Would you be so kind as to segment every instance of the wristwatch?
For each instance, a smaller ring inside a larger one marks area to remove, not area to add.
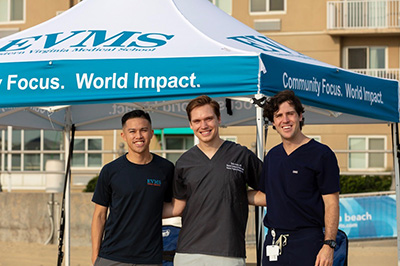
[[[332,248],[333,249],[335,249],[337,245],[336,241],[334,240],[326,240],[322,243],[325,244]]]

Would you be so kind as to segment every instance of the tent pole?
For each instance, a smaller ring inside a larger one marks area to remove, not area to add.
[[[399,132],[398,123],[392,123],[391,125],[392,129],[392,133],[393,153],[393,162],[396,186],[396,201],[397,233],[397,249],[398,265],[400,266],[400,206],[399,202],[400,198],[400,186],[399,181],[400,183],[399,174],[399,168],[400,160],[399,155],[400,151],[399,140]]]
[[[8,184],[8,192],[11,192],[12,190],[12,177],[11,173],[12,167],[12,152],[11,154],[12,148],[12,132],[13,128],[12,126],[8,126],[7,129],[7,166]]]
[[[263,112],[263,108],[255,100],[256,114],[256,130],[257,132],[256,137],[257,157],[261,160],[263,160],[264,154],[264,133],[263,129],[264,125]],[[256,253],[257,261],[257,266],[261,265],[263,247],[264,239],[264,229],[262,221],[263,219],[263,207],[255,207],[255,212],[256,218],[255,216],[256,228],[256,247],[257,255]],[[259,100],[265,96],[262,94],[256,94],[254,99]]]
[[[70,266],[70,203],[70,194],[71,172],[70,168],[71,166],[71,160],[73,148],[75,132],[75,126],[72,124],[70,110],[68,107],[66,114],[65,139],[65,168],[66,174],[65,179],[63,199],[64,207],[65,221],[62,221],[63,214],[61,214],[60,227],[60,231],[59,248],[59,253],[58,262],[58,266],[62,266],[61,265],[63,258],[65,258],[65,262],[64,266]],[[65,251],[63,255],[61,250],[63,243],[64,233],[65,235]],[[71,129],[72,131],[72,140],[71,137]],[[60,211],[63,212],[63,209]]]
[[[70,266],[70,184],[71,176],[69,171],[67,181],[65,185],[66,186],[65,203],[65,217],[66,221],[65,228],[65,266]],[[66,145],[67,149],[65,149],[66,154],[65,155],[67,159],[69,155],[70,139],[70,127],[68,126],[66,130],[66,134],[65,135],[66,140],[66,144],[68,140],[68,145]]]

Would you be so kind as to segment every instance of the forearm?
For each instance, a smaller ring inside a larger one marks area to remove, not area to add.
[[[335,240],[336,238],[338,228],[339,224],[339,195],[340,194],[336,193],[331,195],[331,200],[327,201],[325,201],[325,215],[324,219],[325,225],[325,240],[329,240],[330,239]]]
[[[169,218],[174,217],[173,214],[173,206],[172,202],[164,202],[162,216],[162,218]]]
[[[94,264],[99,252],[102,239],[104,230],[104,223],[103,223],[98,220],[92,223],[91,235],[92,245],[92,263]]]
[[[107,208],[103,207],[99,205],[96,205],[92,220],[91,229],[92,252],[92,254],[91,258],[93,265],[99,253],[101,243],[103,238],[105,224],[106,220],[107,212]]]
[[[173,198],[171,202],[167,203],[165,202],[163,207],[163,211],[162,218],[167,218],[179,216],[181,215],[186,205],[186,200],[181,200]]]
[[[324,201],[325,209],[324,224],[325,222],[325,235],[324,240],[336,240],[336,236],[338,228],[339,220],[339,192],[322,196]],[[329,266],[333,265],[333,259],[334,249],[327,245],[323,245],[317,256],[315,264],[317,266]]]
[[[266,206],[266,197],[265,193],[264,193],[260,191],[253,190],[249,190],[247,193],[248,199],[248,204],[256,206]]]

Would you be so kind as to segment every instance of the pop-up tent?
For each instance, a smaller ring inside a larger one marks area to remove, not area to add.
[[[285,89],[294,90],[311,112],[307,114],[307,123],[348,123],[399,122],[399,111],[398,82],[361,75],[317,61],[281,45],[264,36],[224,13],[206,0],[85,0],[69,10],[44,23],[0,40],[0,125],[11,125],[16,127],[66,129],[67,134],[72,124],[79,130],[92,130],[120,128],[119,120],[122,113],[134,108],[141,108],[150,112],[157,128],[188,126],[184,109],[186,100],[202,94],[218,97],[224,105],[222,121],[226,125],[258,124],[257,144],[262,145],[262,130],[261,108],[252,107],[247,99],[255,103],[264,95],[268,96]],[[262,146],[258,146],[258,155],[262,157]],[[67,242],[66,262],[69,266]],[[230,97],[228,101],[221,97]]]

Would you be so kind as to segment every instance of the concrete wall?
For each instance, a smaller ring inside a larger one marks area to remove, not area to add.
[[[57,244],[61,205],[62,193],[55,194],[47,193],[8,193],[4,192],[0,194],[0,241],[13,242],[24,242],[45,243],[51,237],[51,227],[49,207],[54,209],[55,231],[51,243]],[[91,201],[92,193],[71,193],[71,207],[70,234],[72,246],[91,246],[90,233],[91,221],[94,208],[94,204]],[[52,201],[56,204],[47,204]]]
[[[14,193],[2,192],[0,195],[0,242],[28,242],[45,244],[49,239],[51,235],[51,227],[50,216],[48,206],[54,206],[54,211],[55,228],[51,244],[58,244],[58,236],[60,213],[60,209],[62,194],[40,193]],[[71,193],[71,219],[70,228],[71,246],[91,246],[91,223],[94,205],[91,201],[93,193]],[[255,243],[255,218],[254,207],[250,207],[246,237],[247,244]],[[174,224],[172,220],[167,219],[165,224]],[[57,204],[48,205],[49,202],[53,202]]]

